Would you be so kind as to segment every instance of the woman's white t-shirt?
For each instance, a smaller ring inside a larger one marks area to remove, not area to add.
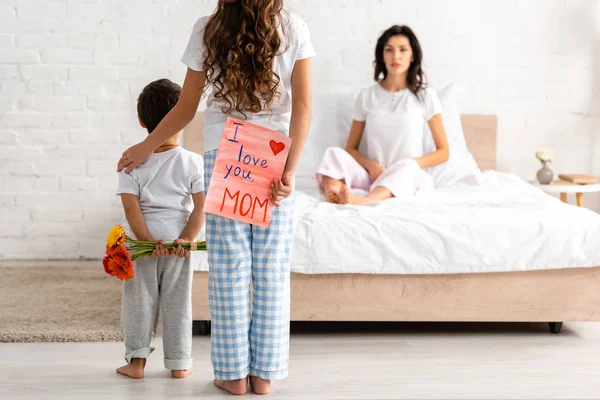
[[[362,90],[357,97],[353,115],[354,120],[366,122],[365,126],[364,137],[367,147],[367,158],[374,159],[386,168],[403,159],[423,156],[423,137],[424,125],[435,115],[442,112],[442,108],[435,89],[427,88],[420,91],[418,97],[407,88],[397,92],[389,92],[378,83]]]
[[[282,40],[280,54],[274,58],[273,67],[274,72],[280,77],[278,92],[280,96],[275,98],[271,106],[271,111],[264,109],[258,113],[251,115],[247,112],[247,118],[235,111],[225,115],[222,111],[223,107],[228,105],[223,100],[214,98],[212,90],[207,99],[207,108],[204,114],[204,151],[216,150],[219,146],[226,120],[231,117],[250,121],[261,126],[289,135],[289,128],[291,117],[291,76],[296,61],[312,57],[316,55],[310,36],[309,28],[305,22],[300,16],[290,13],[283,13],[282,18],[288,41]],[[201,17],[196,23],[181,60],[186,65],[191,69],[197,71],[202,71],[202,66],[204,54],[203,33],[210,16]]]

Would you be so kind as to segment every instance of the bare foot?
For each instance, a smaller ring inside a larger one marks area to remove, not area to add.
[[[274,385],[274,380],[266,380],[255,376],[251,376],[250,378],[252,389],[255,394],[262,395],[266,395],[270,393]]]
[[[328,192],[326,194],[326,200],[331,203],[337,204],[337,200],[339,192],[341,185],[336,185],[338,186],[333,186],[329,188]]]
[[[192,368],[185,370],[172,370],[172,376],[175,378],[184,378],[191,374],[194,370],[193,366]]]
[[[144,369],[146,362],[146,358],[133,358],[130,363],[117,369],[117,373],[127,376],[134,379],[140,379],[144,377]]]
[[[365,200],[364,198],[352,195],[349,195],[347,204],[359,205],[363,205],[366,204]]]
[[[348,187],[346,184],[342,184],[337,195],[336,202],[338,204],[349,204],[349,201],[352,196]]]
[[[337,197],[342,185],[345,184],[343,180],[334,179],[327,176],[323,176],[322,181],[322,185],[325,197],[327,202],[337,203]]]
[[[243,379],[231,380],[219,380],[215,379],[214,384],[218,387],[234,395],[245,395],[247,392],[247,378],[241,378]]]
[[[364,197],[358,197],[350,194],[348,198],[348,203],[356,205],[364,205],[372,203],[386,200],[395,197],[387,188],[382,186],[378,186],[372,191]]]

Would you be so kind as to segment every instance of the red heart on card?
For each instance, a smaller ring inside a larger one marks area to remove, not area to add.
[[[285,144],[281,142],[277,142],[273,140],[271,140],[269,144],[270,144],[270,147],[274,155],[276,155],[285,149]]]

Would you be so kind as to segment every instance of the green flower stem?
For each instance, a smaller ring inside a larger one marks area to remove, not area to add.
[[[130,244],[127,248],[130,254],[132,261],[135,261],[146,256],[150,256],[156,247],[156,242],[145,241],[141,241],[126,237],[125,241]],[[192,243],[183,243],[179,244],[171,243],[164,243],[163,246],[168,250],[172,250],[178,246],[180,246],[186,250],[191,251]],[[206,251],[206,241],[196,242],[197,250],[202,251]]]

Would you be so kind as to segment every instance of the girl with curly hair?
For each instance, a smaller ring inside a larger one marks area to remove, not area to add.
[[[183,129],[194,117],[205,87],[211,89],[204,115],[204,159],[205,183],[209,184],[221,136],[228,117],[243,119],[290,136],[292,144],[282,178],[273,182],[271,200],[275,206],[269,228],[264,228],[210,214],[206,214],[206,236],[209,259],[209,299],[211,318],[211,357],[217,386],[233,394],[246,394],[249,379],[254,393],[269,394],[275,380],[285,378],[288,374],[290,306],[290,258],[293,224],[293,196],[294,176],[309,128],[311,112],[311,59],[315,54],[307,24],[298,16],[284,11],[282,0],[220,0],[214,14],[197,20],[181,61],[188,67],[180,98],[176,105],[145,140],[127,149],[119,161],[118,170],[131,171],[145,161],[156,148]],[[250,283],[252,279],[253,296],[250,300]]]

